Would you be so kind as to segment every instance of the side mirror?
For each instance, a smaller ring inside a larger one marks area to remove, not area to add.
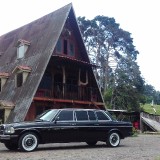
[[[55,119],[55,123],[57,123],[58,120],[59,122],[59,118],[58,115]]]

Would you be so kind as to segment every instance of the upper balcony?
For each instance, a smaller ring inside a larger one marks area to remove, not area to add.
[[[102,101],[98,93],[99,93],[98,89],[97,88],[89,87],[85,87],[76,85],[68,84],[59,83],[55,83],[53,89],[41,89],[39,88],[36,93],[34,99],[37,100],[46,100],[50,101],[67,102],[78,102],[83,104],[87,104],[91,103],[96,102],[101,104],[102,102]]]

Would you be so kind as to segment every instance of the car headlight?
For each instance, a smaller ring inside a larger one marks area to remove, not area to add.
[[[5,126],[5,133],[7,134],[11,134],[15,133],[15,131],[14,127],[10,126]]]

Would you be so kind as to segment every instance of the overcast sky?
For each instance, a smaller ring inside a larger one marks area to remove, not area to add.
[[[134,40],[134,44],[136,48],[140,53],[137,61],[140,67],[140,70],[147,83],[153,85],[155,89],[160,91],[160,78],[159,73],[160,65],[159,61],[160,55],[159,51],[160,27],[160,21],[159,14],[160,16],[159,0],[0,0],[0,36],[12,30],[24,25],[53,11],[71,2],[72,2],[76,15],[77,16],[84,16],[89,19],[91,19],[98,15],[102,15],[110,17],[114,17],[117,23],[119,23],[121,28],[131,33]]]

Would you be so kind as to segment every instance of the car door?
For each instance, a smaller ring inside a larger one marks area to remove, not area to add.
[[[78,130],[78,134],[77,137],[78,141],[91,141],[95,140],[96,135],[95,134],[96,125],[97,123],[96,118],[94,114],[94,112],[85,110],[77,110],[76,112],[75,110],[76,121],[76,125]]]
[[[76,128],[73,114],[73,110],[61,110],[59,114],[58,114],[53,122],[52,121],[51,128],[51,135],[50,135],[52,143],[53,142],[72,142],[76,141]]]
[[[90,136],[89,134],[90,138],[89,136],[90,141],[96,140],[95,141],[99,139],[99,124],[96,116],[94,111],[90,110],[89,109],[88,113],[90,124],[90,128],[91,126],[90,131]]]
[[[112,120],[111,119],[105,112],[101,111],[97,111],[95,112],[98,120],[97,126],[98,126],[96,130],[97,134],[97,138],[100,140],[106,140],[106,138],[107,134],[110,129],[112,124]]]

